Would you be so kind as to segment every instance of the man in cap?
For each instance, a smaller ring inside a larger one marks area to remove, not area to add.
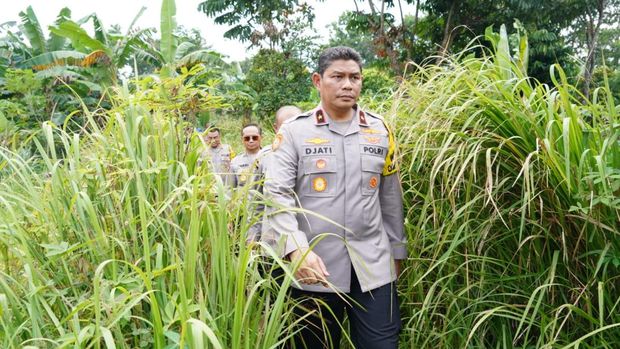
[[[319,58],[318,71],[312,74],[313,83],[320,93],[321,103],[314,109],[285,122],[274,140],[265,185],[266,191],[274,205],[268,209],[268,220],[278,242],[278,253],[290,260],[295,268],[296,285],[291,294],[305,307],[296,309],[301,316],[309,309],[316,309],[325,321],[326,331],[316,313],[306,317],[303,322],[304,326],[295,339],[297,347],[316,348],[338,348],[341,335],[340,323],[347,312],[350,324],[352,341],[356,348],[397,348],[401,323],[395,283],[400,269],[400,261],[406,258],[406,240],[403,229],[402,191],[395,163],[395,145],[393,135],[381,117],[363,110],[356,104],[363,84],[361,58],[355,50],[347,47],[333,47],[324,51]],[[293,210],[280,210],[299,206],[308,214],[300,214]],[[330,310],[323,308],[322,303],[327,304]]]

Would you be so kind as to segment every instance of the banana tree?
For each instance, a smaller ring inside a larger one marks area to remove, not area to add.
[[[162,0],[160,23],[160,30],[161,34],[159,56],[161,65],[160,76],[167,77],[173,75],[176,70],[182,67],[189,67],[199,63],[203,63],[210,66],[219,67],[227,66],[220,54],[210,49],[201,47],[195,43],[186,41],[179,43],[175,33],[177,28],[175,0]]]
[[[18,36],[10,32],[10,34],[17,47],[21,48],[23,60],[16,63],[16,66],[22,68],[30,68],[38,65],[40,66],[48,64],[64,62],[78,62],[85,57],[84,53],[75,50],[71,50],[65,38],[50,31],[49,38],[46,40],[39,21],[31,6],[24,11],[20,12],[21,21],[19,28],[27,41],[27,43]],[[70,21],[71,13],[70,9],[65,7],[60,11],[54,25],[60,25],[65,22]]]
[[[153,32],[151,28],[135,30],[135,23],[145,10],[144,6],[134,18],[124,35],[117,32],[106,30],[102,22],[96,14],[89,15],[78,21],[68,20],[49,27],[53,34],[68,40],[73,48],[84,55],[80,61],[80,66],[86,68],[96,66],[104,69],[107,73],[110,83],[115,84],[117,79],[119,69],[131,64],[134,56],[147,55],[149,53],[142,53],[148,46],[145,39]],[[94,36],[89,35],[82,26],[91,21],[94,28]]]

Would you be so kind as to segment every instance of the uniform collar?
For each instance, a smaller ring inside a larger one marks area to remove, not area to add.
[[[251,159],[256,157],[260,151],[259,149],[259,152],[252,154],[251,154],[246,151],[244,151],[243,156],[248,159]]]
[[[326,112],[322,108],[320,104],[318,107],[314,109],[311,115],[314,117],[315,125],[319,126],[322,125],[328,125],[330,119]],[[357,104],[353,107],[355,111],[354,118],[358,120],[357,124],[364,127],[368,127],[367,115]]]

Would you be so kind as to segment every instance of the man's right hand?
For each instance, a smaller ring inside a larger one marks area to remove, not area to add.
[[[331,275],[327,271],[322,259],[315,253],[306,249],[299,249],[290,253],[289,256],[290,261],[294,264],[301,261],[295,273],[295,276],[300,283],[307,284],[315,284],[320,283],[327,288],[327,276]]]

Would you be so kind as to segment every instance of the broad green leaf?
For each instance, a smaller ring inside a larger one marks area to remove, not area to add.
[[[4,132],[8,127],[9,122],[2,111],[0,111],[0,132]]]
[[[163,0],[161,10],[161,49],[162,55],[166,64],[170,64],[174,61],[176,49],[176,39],[174,36],[174,32],[176,28],[176,8],[174,0]]]
[[[71,42],[74,48],[78,51],[91,53],[91,51],[100,50],[111,56],[110,49],[102,42],[89,36],[85,29],[81,28],[80,25],[72,21],[66,21],[57,26],[50,26],[50,31],[57,35],[68,38]]]
[[[76,51],[54,51],[52,52],[47,52],[36,56],[21,63],[20,67],[31,68],[36,66],[55,65],[79,65],[81,60],[87,56],[84,53]]]
[[[20,16],[22,20],[20,27],[22,31],[29,41],[34,54],[38,54],[46,51],[46,41],[39,22],[31,6],[27,7],[26,12],[20,12]]]
[[[50,32],[50,38],[48,44],[48,49],[51,51],[59,51],[65,49],[66,38],[55,34]],[[66,7],[61,10],[56,19],[55,24],[57,26],[66,21],[71,19],[71,10]]]
[[[106,31],[104,26],[101,21],[96,14],[92,14],[91,17],[93,22],[95,33],[95,38],[103,44],[107,46],[108,44],[108,40]]]

